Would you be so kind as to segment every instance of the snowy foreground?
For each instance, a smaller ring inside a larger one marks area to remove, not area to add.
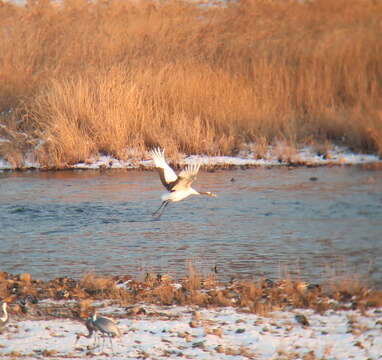
[[[329,165],[360,165],[365,164],[378,163],[382,161],[377,155],[369,154],[356,154],[343,147],[335,146],[324,154],[319,154],[311,148],[307,147],[302,148],[298,151],[289,153],[287,148],[269,146],[268,150],[261,158],[257,158],[252,151],[242,151],[237,157],[223,156],[206,156],[198,155],[184,156],[178,161],[178,165],[182,166],[187,164],[200,162],[203,166],[216,166],[220,167],[233,166],[278,166],[295,164],[296,165],[318,166]],[[68,167],[74,169],[93,169],[108,168],[119,169],[152,168],[154,165],[151,159],[141,159],[137,152],[132,149],[129,153],[129,160],[121,160],[105,155],[99,155]],[[41,168],[40,164],[35,160],[32,154],[28,154],[24,160],[23,169],[37,169]],[[12,169],[12,165],[0,157],[0,170],[8,170]]]
[[[310,310],[292,310],[288,312],[273,312],[265,316],[243,313],[231,308],[209,310],[175,306],[170,307],[148,306],[142,305],[145,310],[143,315],[134,315],[127,318],[118,318],[118,325],[123,333],[122,339],[113,339],[113,353],[107,341],[102,352],[102,339],[99,347],[92,348],[93,339],[81,338],[75,343],[77,332],[87,332],[85,327],[81,322],[67,319],[43,320],[11,320],[7,328],[0,337],[0,358],[22,358],[26,359],[47,358],[57,358],[74,359],[91,357],[97,359],[244,359],[303,359],[307,360],[322,359],[382,359],[382,309],[372,309],[362,314],[358,311],[329,311],[322,315],[314,313]],[[125,309],[108,307],[100,313],[116,318],[126,315]],[[303,325],[296,320],[296,315],[304,315],[308,321],[309,325]]]

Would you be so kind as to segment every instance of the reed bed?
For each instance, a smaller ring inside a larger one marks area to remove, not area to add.
[[[306,282],[294,277],[288,276],[273,280],[265,278],[250,279],[246,280],[234,279],[228,282],[219,281],[215,273],[203,276],[192,266],[184,278],[174,279],[165,274],[156,274],[148,273],[143,280],[134,279],[128,275],[112,276],[97,276],[93,274],[85,274],[79,279],[73,279],[65,276],[46,281],[33,279],[29,274],[14,275],[0,271],[0,296],[4,302],[11,303],[11,314],[36,318],[59,317],[85,318],[93,312],[95,304],[113,304],[126,310],[124,316],[131,316],[145,313],[145,307],[150,304],[161,305],[176,305],[185,306],[189,305],[204,308],[234,307],[240,311],[265,315],[276,310],[311,309],[318,313],[324,313],[328,310],[359,310],[363,312],[369,309],[376,309],[382,306],[381,291],[372,287],[366,279],[355,279],[349,276],[333,277],[319,284]],[[43,301],[48,299],[57,301]]]
[[[24,6],[0,1],[0,138],[0,154],[17,166],[25,152],[32,150],[43,166],[58,167],[84,160],[97,153],[107,153],[122,159],[130,157],[127,150],[133,148],[142,154],[153,146],[164,146],[172,157],[181,152],[215,155],[236,153],[246,143],[256,143],[259,148],[282,141],[291,145],[336,143],[349,146],[355,150],[382,152],[382,2],[374,0],[331,0],[295,1],[243,0],[202,4],[196,1],[102,0],[89,2],[82,0],[28,0]]]

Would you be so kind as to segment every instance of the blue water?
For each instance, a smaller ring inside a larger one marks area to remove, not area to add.
[[[140,278],[147,272],[166,273],[176,277],[184,276],[190,263],[202,274],[208,275],[216,265],[219,279],[268,277],[277,278],[286,271],[307,281],[321,282],[334,276],[362,276],[382,288],[382,172],[353,167],[317,168],[271,168],[261,168],[231,171],[201,172],[195,185],[197,189],[215,191],[218,198],[198,197],[194,196],[176,204],[170,204],[160,219],[156,221],[150,214],[160,206],[160,196],[164,191],[156,173],[148,171],[81,171],[0,173],[0,270],[14,273],[29,272],[34,278],[49,279],[63,275],[79,278],[86,272],[108,275],[115,274],[129,274]]]

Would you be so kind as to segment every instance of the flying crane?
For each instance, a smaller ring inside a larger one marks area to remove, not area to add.
[[[161,206],[153,213],[153,216],[157,215],[158,219],[162,214],[169,202],[177,202],[182,200],[191,195],[204,195],[212,197],[216,197],[217,195],[211,192],[198,191],[191,187],[192,182],[195,180],[200,167],[200,163],[188,165],[177,175],[171,167],[167,163],[164,154],[164,150],[157,148],[149,152],[155,164],[159,171],[160,180],[169,193],[163,194],[161,198],[162,202]]]

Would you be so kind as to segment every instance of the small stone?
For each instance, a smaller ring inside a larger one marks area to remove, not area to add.
[[[194,320],[193,320],[189,322],[189,325],[191,328],[195,328],[199,327],[199,322]]]
[[[198,342],[196,342],[192,344],[193,349],[194,348],[198,348],[203,349],[205,348],[204,342],[202,341]]]
[[[214,329],[213,329],[211,333],[214,335],[215,335],[221,338],[223,335],[223,330],[220,328],[216,328]]]
[[[298,314],[294,316],[296,321],[304,326],[309,326],[309,323],[306,317],[304,316],[306,315]]]
[[[201,313],[198,311],[194,311],[192,314],[194,320],[199,321],[201,320]]]
[[[215,351],[219,353],[224,353],[225,351],[224,347],[223,345],[219,345],[215,347]]]

